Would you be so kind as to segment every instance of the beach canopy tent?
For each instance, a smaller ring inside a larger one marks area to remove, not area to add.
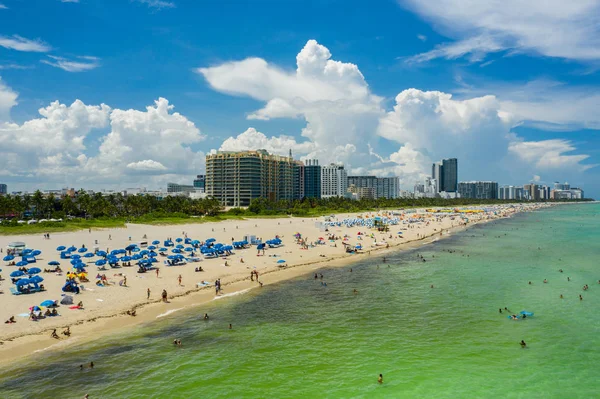
[[[54,307],[55,305],[55,301],[51,300],[44,300],[40,305],[40,306],[45,307]]]
[[[51,261],[47,263],[49,264],[47,265],[54,266],[58,266],[61,264],[57,261]]]
[[[23,251],[26,250],[26,245],[24,242],[16,241],[14,242],[10,242],[7,247],[7,252],[12,253],[10,254],[22,255]]]
[[[14,278],[22,276],[26,274],[22,271],[20,270],[16,270],[10,273],[10,277]]]
[[[75,302],[73,302],[73,297],[69,295],[63,295],[65,296],[61,299],[60,303],[64,305],[71,305]]]
[[[3,258],[3,261],[7,262],[11,261],[15,259],[15,256],[13,255],[8,255]]]
[[[58,251],[63,251],[67,248],[64,246],[59,246],[55,249]]]
[[[27,273],[30,275],[38,274],[41,273],[41,269],[36,267],[35,267],[28,269]]]

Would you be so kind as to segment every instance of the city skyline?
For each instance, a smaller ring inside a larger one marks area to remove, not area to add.
[[[493,13],[493,5],[485,4],[459,22],[435,0],[427,6],[410,0],[370,5],[370,20],[343,11],[347,6],[363,11],[365,3],[332,1],[314,8],[296,0],[258,9],[181,1],[145,2],[37,1],[33,11],[28,3],[5,0],[0,11],[0,141],[5,155],[0,159],[0,180],[14,191],[63,187],[126,188],[143,181],[150,188],[166,187],[167,182],[187,184],[198,174],[205,174],[205,155],[214,150],[264,149],[282,156],[290,150],[300,159],[319,159],[322,165],[343,161],[351,175],[399,176],[402,188],[409,188],[429,174],[432,162],[453,156],[461,161],[461,180],[492,180],[504,184],[517,184],[521,181],[574,181],[592,196],[600,196],[600,137],[596,134],[600,124],[595,109],[600,78],[594,66],[599,56],[591,50],[600,36],[596,28],[573,29],[598,15],[597,5],[560,4],[562,19],[556,20],[536,2],[512,7],[497,26],[487,25],[477,16]],[[521,14],[540,32],[560,31],[568,41],[548,41],[517,29]],[[464,2],[457,2],[456,9],[465,12]],[[305,17],[311,24],[296,24]]]

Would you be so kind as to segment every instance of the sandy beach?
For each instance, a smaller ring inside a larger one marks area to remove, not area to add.
[[[250,280],[251,271],[258,271],[261,283],[270,284],[328,267],[346,265],[359,258],[381,256],[387,251],[414,248],[446,236],[455,230],[547,206],[543,204],[510,205],[468,208],[486,211],[465,214],[428,212],[424,210],[372,212],[357,214],[335,215],[330,221],[386,216],[400,219],[400,224],[389,226],[389,232],[382,232],[362,226],[329,226],[325,232],[322,224],[326,218],[287,218],[236,220],[212,223],[166,226],[130,225],[122,229],[99,230],[51,234],[49,239],[36,235],[0,237],[0,246],[5,252],[9,242],[22,241],[30,248],[42,251],[34,266],[43,270],[50,268],[47,262],[59,260],[63,273],[40,273],[46,291],[13,296],[8,288],[13,287],[9,274],[19,268],[3,264],[2,269],[0,322],[15,316],[16,323],[3,323],[0,332],[0,362],[8,362],[39,351],[80,343],[111,331],[127,328],[173,314],[180,310],[194,305],[202,315],[202,304],[215,299],[214,281],[221,278],[223,289],[219,296],[229,295],[249,289],[260,289],[260,284]],[[279,236],[284,244],[278,248],[268,248],[260,257],[255,246],[240,250],[225,258],[209,259],[180,266],[165,266],[162,261],[167,259],[160,256],[159,272],[138,273],[138,266],[113,268],[100,272],[93,262],[99,258],[91,258],[87,269],[89,282],[80,283],[84,288],[79,295],[73,295],[75,303],[83,302],[83,309],[71,309],[67,306],[57,307],[59,316],[49,317],[36,321],[29,320],[29,308],[38,305],[45,300],[60,300],[67,271],[72,270],[69,261],[61,258],[57,246],[96,248],[102,250],[123,248],[131,244],[176,238],[185,236],[203,241],[210,237],[224,244],[242,240],[245,235],[255,235],[265,241]],[[356,254],[347,254],[343,242],[354,248],[359,243],[364,249]],[[109,283],[106,287],[95,285],[97,274],[105,274]],[[309,246],[305,249],[299,244],[296,237],[298,232]],[[165,304],[161,299],[162,290],[167,290],[169,300]],[[69,337],[60,333],[68,326],[71,332]],[[49,336],[53,329],[57,329],[59,339]],[[136,309],[136,316],[132,317],[125,312]],[[198,287],[202,281],[209,282],[210,286]],[[194,270],[199,265],[204,269],[201,273]],[[127,277],[127,286],[119,284]],[[331,241],[328,235],[333,235],[337,238]],[[311,245],[319,240],[321,244]]]

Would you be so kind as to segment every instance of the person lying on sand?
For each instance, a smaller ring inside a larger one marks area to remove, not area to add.
[[[71,335],[70,328],[69,326],[61,333],[66,336],[70,336]]]
[[[134,309],[132,310],[128,310],[126,313],[131,316],[134,316],[135,318],[136,314],[136,310]]]
[[[11,324],[16,323],[15,318],[16,317],[12,316],[7,320],[6,319],[5,324]]]
[[[55,328],[51,334],[51,337],[56,339],[60,339],[57,333],[56,334],[56,330]]]

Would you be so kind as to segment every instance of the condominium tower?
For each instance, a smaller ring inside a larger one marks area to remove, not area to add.
[[[435,179],[438,184],[437,187],[438,192],[458,192],[458,179],[457,158],[451,158],[449,159],[444,159],[439,162],[433,163],[432,168],[432,179]]]
[[[300,193],[300,172],[301,162],[293,160],[291,156],[287,157],[270,154],[265,150],[233,152],[221,151],[206,156],[206,195],[218,199],[222,205],[236,207],[249,205],[252,199],[262,197],[272,201],[283,200],[290,200],[298,198]]]
[[[344,197],[346,194],[348,186],[348,180],[347,173],[343,165],[331,163],[330,165],[324,166],[321,169],[321,198],[338,197]]]

